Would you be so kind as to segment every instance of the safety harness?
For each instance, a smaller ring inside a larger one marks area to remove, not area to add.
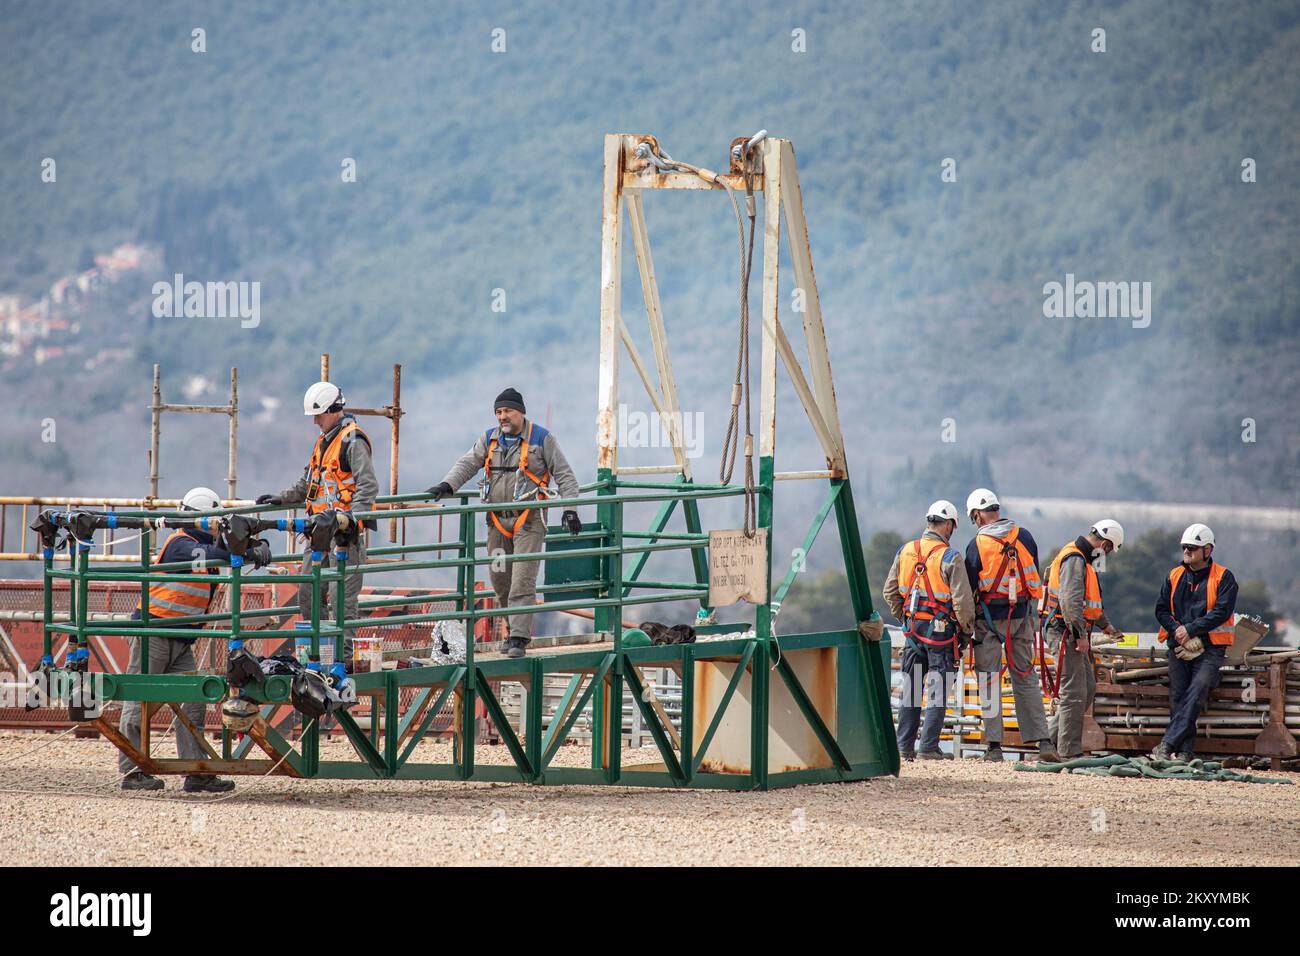
[[[996,593],[1000,588],[1008,566],[1014,559],[1015,575],[1010,582],[1012,599],[1009,603],[1004,638],[1004,663],[999,673],[999,679],[1010,668],[1014,675],[1022,678],[1030,676],[1033,672],[1032,656],[1028,669],[1022,672],[1015,667],[1011,647],[1012,613],[1016,594],[1016,582],[1026,583],[1026,579],[1019,553],[1018,538],[1001,542],[1002,558],[989,589],[980,593],[980,606],[986,622],[992,632],[997,632],[985,598],[987,594]],[[1035,638],[1037,643],[1041,644],[1041,631],[1036,631]]]
[[[314,514],[335,509],[350,510],[356,489],[356,480],[349,461],[346,469],[342,463],[346,446],[356,437],[370,445],[370,440],[353,419],[345,421],[327,445],[323,434],[317,438],[308,467],[308,487],[304,496],[308,512]]]
[[[936,599],[928,575],[927,561],[936,553],[949,547],[946,542],[939,542],[924,557],[921,553],[921,540],[913,541],[916,561],[915,575],[910,585],[906,601],[908,628],[904,635],[927,645],[938,647],[951,646],[955,662],[959,656],[956,629],[948,639],[935,640],[920,631],[920,627],[929,622],[928,634],[933,635],[936,620],[948,620],[951,616],[951,605]],[[929,613],[932,617],[922,619],[916,615],[919,610]],[[921,595],[916,586],[918,578],[924,587],[925,595]]]
[[[1074,545],[1067,544],[1049,570],[1048,581],[1045,591],[1044,604],[1040,612],[1040,621],[1035,637],[1035,645],[1040,663],[1040,681],[1044,694],[1055,700],[1059,699],[1059,689],[1061,681],[1067,640],[1078,639],[1072,635],[1072,630],[1066,623],[1060,607],[1059,582],[1060,569],[1065,559],[1076,555],[1085,562],[1085,575],[1094,574],[1083,551]],[[1055,673],[1049,676],[1045,633],[1048,625],[1058,619],[1062,622],[1062,634],[1061,643],[1054,655],[1056,659]],[[1089,642],[1088,660],[1085,666],[1092,666],[1091,653],[1091,639],[1094,626],[1094,621],[1086,616],[1089,612],[1085,610],[1085,618],[1087,625],[1086,636]],[[1087,586],[1085,582],[1085,606],[1089,600]],[[1096,606],[1100,612],[1100,602]]]
[[[549,499],[548,487],[551,476],[549,469],[540,478],[528,469],[528,452],[534,426],[530,419],[526,435],[520,436],[522,444],[518,466],[514,467],[498,467],[498,471],[505,472],[519,471],[536,485],[536,495],[539,500]],[[495,512],[488,512],[488,517],[500,533],[512,539],[527,520],[531,510],[520,510],[511,528],[507,529]],[[485,474],[485,492],[491,487],[493,455],[499,442],[500,426],[493,433],[486,452],[484,468]],[[520,495],[516,494],[515,501],[522,500]]]

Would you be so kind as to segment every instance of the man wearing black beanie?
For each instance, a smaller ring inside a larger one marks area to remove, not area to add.
[[[550,487],[552,478],[562,499],[579,496],[579,484],[556,439],[547,429],[528,420],[522,395],[515,388],[505,388],[493,403],[498,425],[488,429],[455,464],[441,482],[426,491],[435,501],[456,491],[482,469],[485,473],[481,483],[482,498],[489,502],[528,501],[555,497]],[[490,555],[543,552],[546,530],[544,509],[488,512],[487,542]],[[522,561],[490,566],[490,576],[499,604],[504,607],[527,607],[536,604],[537,561]],[[531,637],[533,615],[509,615],[509,634],[504,653],[511,657],[523,657]],[[582,525],[575,510],[564,510],[561,521],[571,534],[581,533]]]

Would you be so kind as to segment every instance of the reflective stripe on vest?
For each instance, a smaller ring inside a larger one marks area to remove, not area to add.
[[[1030,597],[1041,599],[1043,595],[1042,582],[1034,561],[1024,544],[1019,541],[1019,527],[1014,525],[1008,535],[1002,538],[989,534],[977,533],[975,539],[981,562],[978,578],[979,597],[986,602],[991,597],[999,597],[1010,601],[1014,589],[1015,603],[1026,601]],[[1014,546],[1014,551],[1009,552],[1005,549],[1009,546]],[[1017,574],[1017,557],[1020,569],[1020,578]]]
[[[924,620],[932,619],[942,614],[951,616],[952,612],[951,593],[942,573],[942,562],[949,545],[945,542],[934,542],[918,538],[900,549],[898,581],[900,592],[904,599],[904,613],[906,617]],[[921,548],[928,543],[935,546],[927,553],[922,555]],[[912,595],[916,592],[914,606]]]
[[[517,471],[527,477],[536,486],[536,496],[543,500],[549,497],[547,489],[551,475],[548,469],[540,478],[527,469],[528,451],[533,432],[533,424],[530,419],[527,434],[520,439],[522,443]],[[500,533],[512,539],[527,520],[531,510],[520,510],[511,528],[507,529],[495,512],[488,512],[488,517]],[[487,485],[491,487],[492,460],[500,435],[500,426],[494,432],[487,449],[484,468]],[[524,500],[517,493],[514,500]]]
[[[322,453],[321,445],[325,435],[317,438],[308,468],[308,488],[305,501],[308,513],[314,514],[330,510],[350,510],[356,489],[354,472],[344,470],[341,460],[342,443],[354,432],[369,445],[369,439],[354,421],[344,425]]]
[[[1098,574],[1077,544],[1072,542],[1060,549],[1049,567],[1045,601],[1041,614],[1044,624],[1063,619],[1060,607],[1060,570],[1065,559],[1075,554],[1083,559],[1085,567],[1083,618],[1090,623],[1097,620],[1104,614]]]
[[[1207,616],[1216,604],[1218,587],[1226,568],[1211,561],[1207,582],[1206,603],[1206,612]],[[1217,645],[1232,645],[1235,635],[1235,626],[1231,615],[1228,620],[1208,634],[1211,643]],[[1186,566],[1181,564],[1171,570],[1169,577],[1170,593],[1169,609],[1171,616],[1175,614],[1174,605],[1174,597],[1178,584],[1186,570]],[[1167,639],[1168,635],[1164,628],[1160,628],[1158,638],[1162,643]],[[1189,594],[1193,596],[1195,592],[1189,582]]]
[[[163,583],[150,585],[148,591],[151,618],[170,618],[205,614],[208,609],[211,594],[210,585],[186,581],[170,581]],[[170,544],[179,536],[191,540],[196,546],[200,543],[183,530],[177,530],[170,535],[159,553],[159,562]],[[142,604],[137,601],[136,611],[142,611]],[[215,570],[209,569],[207,573],[215,574]],[[154,572],[162,575],[167,572]]]

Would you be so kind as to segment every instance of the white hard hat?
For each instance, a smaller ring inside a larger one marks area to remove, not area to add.
[[[314,383],[307,390],[303,398],[304,414],[308,416],[312,416],[329,411],[339,411],[344,407],[345,401],[342,391],[332,383],[323,381]]]
[[[967,497],[966,508],[967,514],[979,510],[986,510],[1000,507],[1000,503],[994,492],[986,488],[977,488]]]
[[[221,500],[219,495],[209,488],[200,486],[193,488],[187,492],[182,500],[182,508],[186,510],[203,511],[217,510],[221,508]]]
[[[1117,552],[1122,546],[1125,539],[1125,533],[1123,527],[1116,521],[1112,519],[1104,519],[1097,522],[1091,529],[1091,533],[1105,540],[1109,540]]]
[[[1197,523],[1189,526],[1183,533],[1180,544],[1185,545],[1204,546],[1215,544],[1215,539],[1212,530],[1205,524]]]
[[[931,504],[926,513],[927,521],[944,520],[951,520],[956,521],[958,517],[956,506],[950,501],[941,499]]]

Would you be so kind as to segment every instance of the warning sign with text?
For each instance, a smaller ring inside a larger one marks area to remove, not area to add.
[[[710,531],[709,546],[709,565],[710,579],[709,602],[711,607],[729,606],[743,600],[755,604],[767,603],[768,595],[768,554],[766,529],[757,529],[753,537],[747,537],[743,529]]]

